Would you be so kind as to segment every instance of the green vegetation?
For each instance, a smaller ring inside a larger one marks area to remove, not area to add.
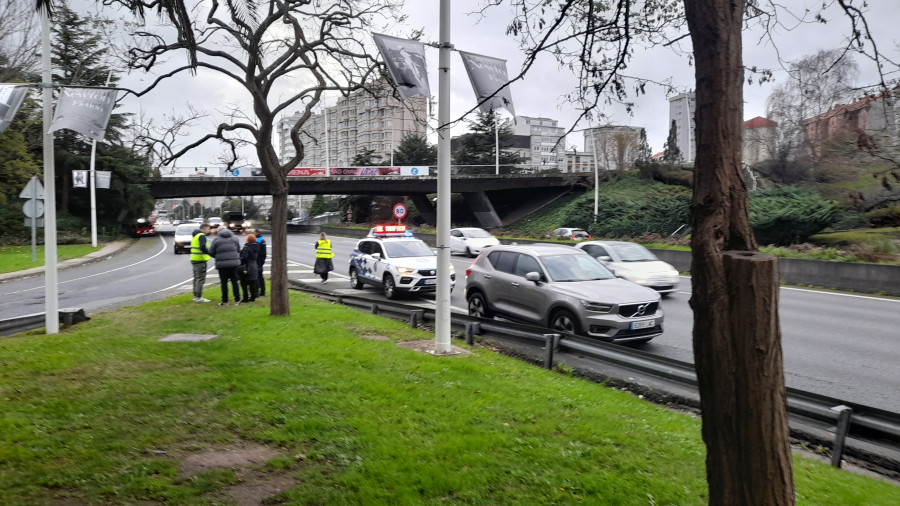
[[[31,262],[32,254],[32,247],[30,246],[0,246],[0,273],[6,273],[36,267],[44,266],[44,245],[38,245],[36,249],[36,262]],[[89,244],[70,244],[68,245],[58,245],[57,250],[57,259],[62,260],[81,257],[93,252],[98,251],[105,245],[100,243],[96,249]]]
[[[762,245],[787,245],[805,242],[809,237],[837,221],[840,213],[836,202],[827,200],[815,191],[787,186],[759,190],[750,194],[749,205],[750,222],[758,243]]]
[[[561,373],[547,371],[478,347],[469,355],[437,357],[396,346],[397,341],[432,340],[433,336],[404,324],[293,293],[291,317],[270,317],[264,304],[225,307],[191,304],[188,295],[102,314],[59,335],[43,335],[36,331],[0,340],[2,410],[0,414],[0,495],[7,504],[168,502],[174,504],[230,503],[241,489],[271,479],[284,484],[285,492],[265,503],[334,504],[537,504],[560,503],[611,504],[706,504],[704,451],[698,418],[660,408],[628,394]],[[794,457],[797,492],[801,504],[895,504],[897,487],[798,457]],[[264,444],[273,453],[248,468],[187,466],[206,451],[251,447]],[[158,338],[180,332],[216,333],[218,339],[196,343],[162,343]]]

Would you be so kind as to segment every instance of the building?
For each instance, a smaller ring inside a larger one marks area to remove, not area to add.
[[[529,150],[521,153],[526,159],[524,163],[534,170],[558,169],[563,171],[565,167],[565,133],[566,129],[558,126],[558,121],[550,118],[523,116],[515,116],[515,120],[512,126],[513,134],[517,136],[525,136],[529,138],[528,146]]]
[[[900,87],[896,87],[880,95],[870,95],[854,100],[850,103],[837,105],[825,113],[803,121],[804,137],[807,148],[812,156],[820,156],[823,143],[831,139],[846,137],[858,138],[859,134],[865,134],[874,140],[877,146],[895,146],[900,135]]]
[[[426,97],[418,96],[402,101],[394,98],[389,84],[381,83],[375,96],[365,90],[354,92],[348,97],[341,97],[335,105],[325,107],[324,111],[312,115],[306,123],[300,133],[305,151],[301,165],[305,167],[348,167],[357,153],[365,149],[373,150],[377,159],[390,163],[393,151],[406,133],[426,133]],[[290,139],[290,132],[301,116],[296,112],[279,120],[276,128],[279,141],[279,159],[284,163],[297,153]],[[326,160],[326,132],[330,155]]]
[[[760,162],[771,159],[775,150],[776,130],[779,123],[758,116],[743,123],[742,160],[744,164],[752,166]]]
[[[644,129],[640,127],[609,125],[584,130],[584,150],[591,154],[596,153],[598,170],[611,171],[622,171],[634,169],[636,160],[639,155],[641,138]]]
[[[563,172],[567,173],[584,172],[594,173],[593,153],[589,150],[585,151],[578,151],[577,149],[573,149],[564,152],[564,167]]]
[[[688,92],[670,98],[669,127],[675,122],[677,137],[677,145],[681,153],[683,163],[693,163],[696,158],[696,130],[695,121],[696,99],[694,92]]]

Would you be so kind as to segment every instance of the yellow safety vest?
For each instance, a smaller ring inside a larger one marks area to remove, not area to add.
[[[330,258],[334,257],[334,253],[333,253],[330,240],[318,240],[316,247],[316,258]]]
[[[193,262],[207,262],[211,257],[207,254],[203,254],[200,248],[200,237],[206,235],[202,233],[199,233],[192,237],[191,246],[191,253],[190,260]]]

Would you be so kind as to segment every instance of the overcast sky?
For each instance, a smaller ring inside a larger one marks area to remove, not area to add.
[[[792,61],[815,52],[840,46],[850,25],[834,7],[828,24],[801,24],[795,27],[779,26],[773,30],[774,45],[757,30],[744,32],[744,65],[774,69],[776,82],[784,82],[785,74],[781,71],[778,56],[784,61]],[[474,13],[485,0],[452,0],[451,42],[457,49],[507,59],[510,76],[518,73],[524,58],[516,40],[505,34],[511,16],[508,7],[493,7],[484,18]],[[183,110],[188,102],[200,110],[212,110],[218,105],[235,104],[249,109],[249,102],[237,85],[212,73],[201,71],[194,77],[183,77],[140,99],[127,99],[124,104],[129,112],[143,111],[152,116]],[[570,128],[578,115],[574,105],[562,102],[562,95],[575,87],[575,81],[571,73],[560,68],[553,58],[545,55],[530,71],[525,80],[512,84],[512,96],[516,111],[520,115],[549,117],[559,121],[559,126]],[[689,64],[690,39],[683,39],[677,52],[667,47],[642,52],[629,66],[629,74],[660,81],[669,80],[683,92],[694,89],[694,68]],[[632,97],[637,105],[631,116],[621,109],[611,108],[603,110],[613,123],[646,128],[652,151],[661,151],[668,132],[668,99],[665,88],[649,85],[644,96]],[[899,39],[900,11],[895,0],[870,0],[868,19],[880,48],[900,62]],[[424,42],[437,42],[439,33],[438,0],[407,0],[405,10],[409,16],[406,24],[398,24],[390,35],[405,37],[415,29],[424,29]],[[475,105],[475,97],[459,56],[454,53],[451,63],[451,117],[458,118]],[[765,100],[774,85],[747,84],[744,91],[745,101],[744,120],[765,115]],[[213,163],[216,155],[211,147],[184,158],[178,166],[208,165]],[[426,48],[432,93],[437,94],[438,49]],[[875,73],[872,63],[857,57],[861,78],[851,85],[861,86],[873,83]],[[823,0],[786,0],[782,3],[801,13],[805,6],[816,8]],[[582,146],[582,137],[579,132],[568,135],[567,146]],[[140,86],[138,75],[130,75],[122,84]],[[453,129],[453,135],[464,133],[465,126]],[[794,22],[783,16],[782,23]],[[216,122],[207,120],[206,129]],[[587,123],[575,126],[586,129]],[[201,136],[204,128],[198,127]]]

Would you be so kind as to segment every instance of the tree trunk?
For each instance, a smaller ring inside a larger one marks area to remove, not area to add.
[[[742,85],[741,30],[744,3],[722,0],[684,0],[685,12],[693,43],[696,68],[696,127],[697,153],[691,214],[692,236],[692,307],[694,311],[693,343],[702,411],[702,435],[707,448],[707,475],[710,505],[787,505],[795,503],[778,315],[777,259],[757,253],[747,208],[747,191],[741,176]]]
[[[270,300],[270,315],[290,315],[290,309],[287,278],[286,235],[287,209],[287,198],[286,183],[284,192],[272,192],[273,203],[271,213],[271,242],[269,246],[271,251]]]

